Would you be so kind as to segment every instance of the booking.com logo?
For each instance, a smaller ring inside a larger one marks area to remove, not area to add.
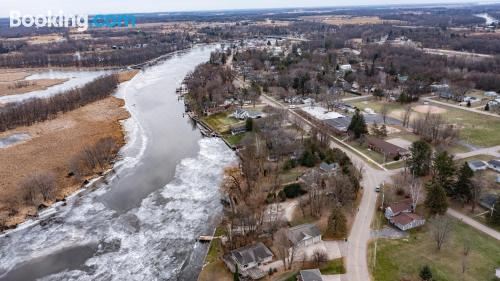
[[[56,15],[49,10],[46,15],[37,15],[35,16],[27,14],[23,15],[20,11],[10,11],[10,27],[35,27],[39,28],[46,27],[63,27],[67,28],[71,27],[76,28],[80,31],[85,31],[91,28],[107,28],[136,26],[136,17],[133,15],[122,14],[104,15],[97,15],[90,17],[87,15],[65,15],[61,10]]]

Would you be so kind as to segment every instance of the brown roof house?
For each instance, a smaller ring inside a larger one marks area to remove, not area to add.
[[[388,159],[399,160],[400,157],[408,154],[410,152],[406,149],[400,147],[393,144],[372,136],[365,136],[365,141],[369,148],[380,153],[384,155],[386,161]]]
[[[227,254],[223,256],[223,259],[230,271],[234,273],[237,266],[239,274],[243,277],[249,277],[254,280],[256,280],[265,277],[267,273],[259,268],[262,264],[266,264],[272,261],[273,257],[272,252],[262,243],[261,242],[254,244],[250,245],[240,248],[234,250]]]
[[[413,213],[414,210],[412,201],[411,199],[407,199],[402,201],[390,204],[385,210],[385,216],[390,222],[392,224],[401,230],[405,231],[414,228],[418,227],[425,224],[425,219],[417,214]]]

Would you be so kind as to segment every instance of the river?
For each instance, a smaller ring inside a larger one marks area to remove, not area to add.
[[[490,16],[490,15],[486,13],[481,13],[483,14],[477,14],[474,16],[482,18],[485,20],[485,24],[488,25],[496,24],[500,21],[496,19]]]
[[[224,167],[236,163],[236,156],[221,140],[213,138],[203,138],[187,117],[183,116],[184,107],[175,94],[175,89],[186,75],[199,64],[208,60],[210,53],[215,47],[200,46],[174,55],[162,62],[142,71],[130,81],[120,85],[116,95],[124,98],[132,117],[123,123],[127,133],[127,143],[120,152],[123,160],[115,165],[116,172],[107,176],[105,183],[93,192],[84,191],[69,198],[65,207],[61,203],[45,212],[43,223],[28,223],[20,229],[0,238],[0,280],[45,280],[196,280],[207,246],[196,243],[196,238],[203,234],[211,234],[222,210],[218,188],[222,179]]]

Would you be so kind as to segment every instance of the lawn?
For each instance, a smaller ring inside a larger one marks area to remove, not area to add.
[[[384,157],[381,153],[371,150],[367,149],[365,146],[361,145],[360,145],[358,141],[351,141],[347,143],[349,144],[349,145],[355,148],[376,162],[380,164],[384,164]],[[387,159],[386,163],[387,162],[391,162],[394,160],[392,159]]]
[[[377,263],[375,268],[372,272],[375,280],[379,281],[408,280],[419,280],[418,274],[423,265],[429,265],[433,273],[435,280],[447,281],[463,280],[467,281],[486,280],[493,280],[495,269],[500,267],[500,242],[456,220],[456,224],[448,242],[440,252],[436,250],[435,242],[431,239],[428,231],[424,228],[412,233],[409,239],[393,240],[382,239],[378,240],[377,253]],[[467,271],[462,275],[462,250],[467,239],[471,247],[471,251],[467,259]],[[374,242],[370,246],[369,260],[370,268],[373,269],[373,258]]]
[[[302,176],[305,172],[306,172],[307,168],[300,166],[298,166],[296,167],[286,171],[282,171],[279,176],[280,178],[280,182],[284,184],[297,181],[298,177]]]
[[[223,112],[215,114],[205,117],[201,119],[207,124],[214,130],[219,133],[223,133],[224,132],[229,131],[231,126],[241,122],[241,121],[232,117],[229,117],[230,113],[228,112]]]
[[[321,266],[320,270],[323,275],[327,275],[344,274],[346,271],[344,265],[344,263],[343,258],[339,258],[327,262],[325,265]]]
[[[441,115],[451,124],[454,124],[460,127],[460,138],[468,143],[482,147],[488,147],[496,145],[500,145],[500,118],[467,111],[447,106],[431,103],[431,105],[442,108],[447,111]],[[401,115],[404,110],[405,105],[395,102],[390,103],[378,101],[372,97],[371,99],[362,101],[354,101],[349,103],[363,110],[366,108],[370,108],[379,113],[383,105],[386,104],[389,109],[389,116],[397,119],[401,119]],[[419,116],[423,116],[426,114],[413,110],[412,115],[412,119]],[[423,103],[413,103],[412,106],[414,107]]]
[[[245,136],[245,134],[243,133],[235,135],[228,134],[223,136],[226,141],[231,145],[238,145]]]

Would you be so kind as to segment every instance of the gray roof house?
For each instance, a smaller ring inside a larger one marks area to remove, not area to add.
[[[472,160],[467,162],[470,169],[474,171],[475,172],[481,170],[485,170],[488,168],[488,164],[484,161],[478,160]]]
[[[298,279],[300,281],[323,281],[321,273],[319,270],[320,269],[310,269],[308,270],[301,270],[299,274]]]
[[[237,266],[239,274],[243,277],[249,277],[252,279],[256,280],[264,277],[267,273],[259,268],[260,265],[268,263],[272,261],[273,257],[272,252],[262,243],[261,242],[254,244],[250,245],[240,248],[236,249],[225,255],[224,255],[223,259],[230,271],[234,273]]]
[[[339,166],[337,163],[333,163],[329,164],[325,162],[322,162],[319,167],[322,172],[329,173],[334,173],[338,170]]]
[[[263,116],[263,114],[261,112],[245,110],[243,109],[237,109],[230,115],[233,117],[237,119],[244,120],[249,118],[254,119],[262,118]]]
[[[495,160],[490,160],[488,163],[488,167],[491,169],[496,170],[494,171],[500,172],[500,159],[493,159]]]
[[[315,244],[321,242],[322,237],[321,232],[316,225],[312,224],[304,224],[293,227],[289,228],[287,232],[287,236],[290,241],[295,246],[307,246]]]

